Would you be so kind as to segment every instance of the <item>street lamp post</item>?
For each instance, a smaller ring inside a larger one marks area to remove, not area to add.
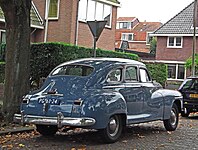
[[[195,58],[196,44],[196,33],[197,19],[197,0],[195,0],[194,3],[194,11],[193,15],[194,13],[193,21],[194,19],[193,24],[194,29],[193,36],[193,45],[192,60],[192,71],[191,69],[192,73],[191,72],[192,76],[195,76]]]

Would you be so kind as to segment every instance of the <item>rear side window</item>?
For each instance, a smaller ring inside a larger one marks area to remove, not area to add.
[[[131,66],[132,67],[127,67],[125,74],[125,79],[126,81],[133,82],[138,81],[137,74],[137,67]]]
[[[94,70],[93,67],[81,65],[64,65],[66,66],[62,66],[58,68],[51,73],[52,76],[62,75],[75,76],[86,76],[90,75],[93,71]]]
[[[107,78],[107,82],[120,82],[121,80],[121,76],[122,72],[121,69],[118,68],[118,69],[113,70],[109,73]]]

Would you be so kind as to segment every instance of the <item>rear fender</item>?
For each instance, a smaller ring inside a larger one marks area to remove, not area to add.
[[[117,114],[125,114],[126,116],[127,110],[126,102],[123,96],[118,92],[101,92],[99,93],[95,93],[86,98],[82,106],[82,116],[90,117],[95,119],[96,120],[96,124],[91,128],[100,129],[105,128],[107,125],[110,117]]]

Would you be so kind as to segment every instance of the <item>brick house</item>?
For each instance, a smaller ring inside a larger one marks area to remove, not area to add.
[[[180,12],[154,32],[153,36],[157,37],[156,59],[157,62],[164,63],[168,65],[168,80],[173,81],[182,81],[185,77],[190,75],[190,71],[186,70],[184,65],[186,60],[191,56],[192,56],[193,36],[193,18],[194,2],[190,4]],[[198,51],[198,49],[196,49],[196,54]],[[198,30],[195,31],[198,32]],[[197,43],[198,45],[198,40]]]
[[[34,3],[42,19],[45,20],[45,29],[36,31],[35,32],[33,39],[34,42],[44,42],[44,38],[48,42],[64,42],[81,46],[89,47],[93,47],[93,38],[91,33],[86,22],[87,21],[103,20],[107,20],[107,24],[100,37],[97,43],[97,47],[102,49],[115,50],[115,33],[116,25],[117,11],[117,7],[120,6],[119,2],[116,0],[57,0],[50,0],[48,19],[47,16],[48,4],[49,0],[33,0]]]
[[[116,48],[118,48],[122,49],[123,47],[129,51],[129,50],[148,53],[150,52],[150,40],[153,38],[150,36],[150,32],[151,33],[157,29],[162,25],[160,22],[141,22],[135,17],[120,17],[117,19],[116,36]],[[127,47],[123,45],[126,43],[128,44]]]
[[[31,42],[63,42],[88,47],[93,47],[93,38],[90,30],[87,24],[87,21],[93,21],[97,20],[99,21],[104,20],[108,21],[97,43],[97,47],[102,49],[113,50],[115,49],[115,34],[117,14],[117,9],[120,5],[117,0],[32,0],[31,19]],[[5,21],[4,16],[2,10],[0,10],[0,42],[5,42]],[[48,9],[50,11],[47,18]]]

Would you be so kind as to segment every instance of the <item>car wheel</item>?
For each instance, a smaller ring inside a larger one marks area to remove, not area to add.
[[[176,104],[173,104],[171,111],[171,114],[169,119],[165,120],[164,121],[164,125],[167,131],[174,131],[177,127],[179,119],[179,113],[178,108]]]
[[[57,126],[47,125],[36,125],[36,130],[41,134],[44,136],[51,136],[55,134],[58,130]]]
[[[184,117],[188,117],[190,113],[189,113],[188,109],[186,113],[183,111],[181,112],[181,116]]]
[[[117,141],[118,140],[122,133],[123,128],[123,124],[122,121],[121,116],[115,115],[111,117],[110,118],[108,124],[106,128],[101,130],[102,135],[104,142],[108,143],[112,143]]]

